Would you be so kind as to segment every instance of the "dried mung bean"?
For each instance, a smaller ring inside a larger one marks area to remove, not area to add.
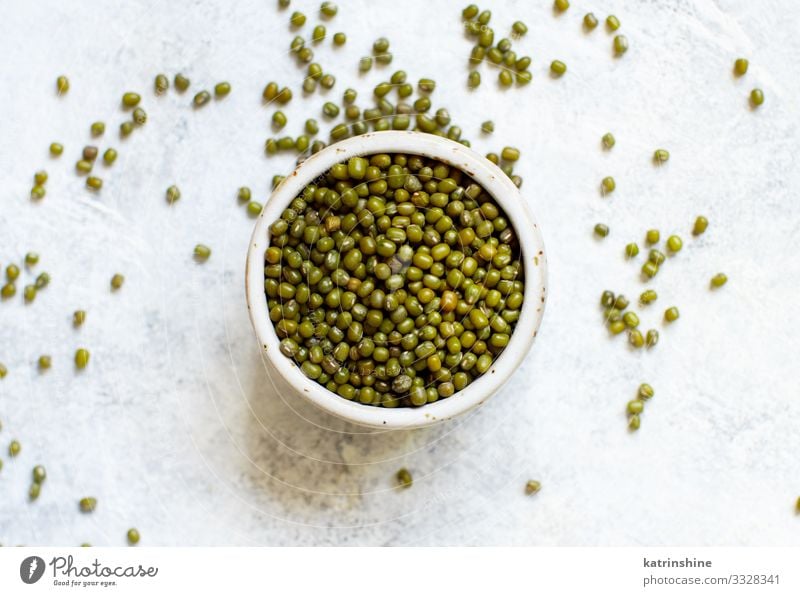
[[[659,335],[658,331],[654,329],[647,330],[646,339],[646,347],[650,348],[656,345],[659,339]]]
[[[650,399],[654,396],[654,390],[651,385],[645,383],[641,383],[637,391],[639,399],[646,401]]]
[[[62,75],[57,78],[56,85],[57,94],[60,96],[65,94],[69,91],[70,85],[69,81],[67,77]]]
[[[81,512],[85,513],[89,513],[93,512],[96,508],[97,504],[97,499],[93,497],[84,497],[79,500],[79,508]]]
[[[181,198],[181,190],[175,185],[171,185],[166,191],[166,199],[169,204],[172,204]]]
[[[726,284],[728,279],[725,273],[718,273],[711,278],[711,285],[713,288],[717,288],[721,287]]]
[[[41,465],[37,465],[33,468],[32,473],[33,480],[35,483],[42,484],[46,479],[47,476],[45,467]]]
[[[180,73],[177,73],[174,78],[174,84],[176,89],[180,92],[184,92],[188,89],[190,85],[190,81],[187,77]]]
[[[158,74],[155,78],[154,83],[154,87],[156,95],[162,95],[168,91],[169,87],[169,81],[165,74]]]
[[[255,217],[259,216],[261,212],[263,207],[262,207],[261,203],[254,201],[250,201],[247,205],[247,209],[248,213],[251,217]]]
[[[657,299],[657,291],[650,289],[643,291],[640,295],[640,300],[639,298],[640,303],[645,304],[649,304],[653,302]]]
[[[702,215],[697,217],[694,223],[693,230],[693,235],[699,235],[703,234],[706,230],[708,226],[708,219]]]
[[[219,98],[227,96],[231,90],[231,86],[229,82],[223,82],[217,83],[214,88],[215,97]]]
[[[141,96],[137,93],[133,92],[126,92],[122,97],[122,105],[127,108],[131,108],[135,107],[139,104],[141,100]]]
[[[198,108],[202,107],[206,105],[210,102],[211,98],[211,94],[207,91],[204,90],[199,92],[195,95],[193,99],[193,103],[194,107]]]
[[[682,247],[682,239],[676,235],[672,235],[668,237],[666,244],[667,244],[667,249],[673,253],[676,253],[680,251]]]
[[[411,474],[406,468],[402,468],[396,473],[396,477],[400,487],[405,488],[410,488],[413,483],[413,479]]]
[[[334,17],[338,11],[338,6],[332,2],[326,1],[321,3],[320,12],[323,16],[330,18]]]
[[[539,492],[541,489],[541,483],[536,480],[528,480],[525,486],[525,495],[532,495]]]
[[[306,16],[302,13],[298,11],[292,13],[290,20],[290,25],[293,27],[301,27],[305,24],[306,20]]]

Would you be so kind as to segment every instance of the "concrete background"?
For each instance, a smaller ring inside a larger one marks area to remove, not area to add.
[[[302,98],[302,70],[286,52],[293,34],[274,0],[194,0],[67,3],[45,0],[0,3],[0,115],[0,265],[36,249],[53,282],[27,307],[19,295],[0,304],[0,359],[11,371],[1,383],[0,543],[38,545],[124,545],[127,527],[136,526],[147,545],[799,545],[800,519],[792,510],[800,491],[800,405],[797,387],[800,172],[797,167],[799,74],[798,4],[788,1],[575,2],[566,14],[554,17],[549,2],[491,2],[497,40],[520,18],[531,30],[513,49],[533,57],[533,83],[524,89],[499,90],[494,69],[482,64],[483,85],[473,93],[465,88],[471,42],[461,33],[460,3],[343,1],[327,32],[346,31],[347,46],[335,50],[329,39],[316,50],[317,61],[338,77],[333,91]],[[372,87],[398,68],[439,81],[433,108],[446,107],[479,152],[519,146],[524,195],[545,233],[551,275],[548,307],[537,344],[503,392],[467,417],[424,431],[376,433],[350,426],[280,394],[266,376],[247,317],[243,288],[244,257],[253,221],[236,202],[236,188],[247,184],[264,201],[273,175],[290,169],[291,157],[265,159],[262,142],[272,134],[260,90],[271,79],[295,89],[286,134],[298,135],[308,113],[319,119],[324,94],[337,101],[348,85],[360,90],[359,105],[366,108]],[[643,289],[636,264],[626,263],[622,247],[651,227],[682,234],[686,247],[655,279],[659,302],[640,312],[644,327],[661,330],[661,343],[650,352],[632,352],[623,337],[609,338],[596,301],[606,287],[636,297]],[[88,193],[73,167],[94,120],[108,123],[99,147],[116,146],[120,157],[112,169],[97,166],[106,183],[100,195]],[[119,97],[126,90],[140,90],[150,121],[126,140],[118,139]],[[620,60],[611,55],[612,36],[601,27],[585,35],[580,22],[586,11],[619,16],[631,50]],[[627,433],[624,406],[644,380],[657,389],[638,434]],[[391,39],[395,63],[359,77],[357,63],[380,34]],[[191,93],[153,96],[153,76],[181,71],[192,79]],[[188,107],[193,92],[230,80],[232,95],[197,112]],[[44,463],[49,476],[37,503],[26,500],[31,467]],[[33,173],[42,167],[50,173],[46,198],[36,205],[27,198]],[[90,348],[93,360],[84,374],[75,374],[71,357],[78,345]],[[405,465],[415,474],[412,490],[394,490],[393,473]],[[197,241],[211,245],[215,254],[202,266],[190,258]],[[317,22],[318,1],[292,1],[309,16],[305,36]],[[705,236],[693,240],[689,230],[700,212],[712,221]],[[95,514],[80,515],[76,501],[86,494],[99,498]],[[730,68],[738,55],[751,59],[747,76],[736,80]],[[749,90],[763,87],[767,102],[755,112],[748,107]],[[613,174],[618,188],[610,198],[599,197],[599,180]],[[711,293],[707,280],[719,270],[730,275],[727,287]],[[551,80],[547,65],[557,57],[569,65],[565,77]],[[164,189],[178,183],[184,196],[173,208],[164,203]],[[659,169],[650,160],[655,147],[669,148],[671,161]],[[54,80],[63,72],[72,82],[68,95],[56,98]],[[682,319],[665,329],[660,315],[674,303]],[[70,313],[78,307],[89,311],[85,327],[73,330]],[[53,370],[39,375],[35,361],[42,352],[53,355]],[[112,295],[107,282],[117,270],[126,276],[125,288]],[[541,494],[526,498],[522,488],[529,477],[542,481]],[[611,236],[598,242],[591,232],[598,220],[610,224]],[[600,137],[610,129],[618,141],[613,151],[601,151]],[[59,160],[49,158],[47,146],[56,139],[67,147]],[[22,441],[22,453],[13,461],[5,453],[12,437]],[[489,117],[497,124],[494,136],[480,135],[479,125]]]

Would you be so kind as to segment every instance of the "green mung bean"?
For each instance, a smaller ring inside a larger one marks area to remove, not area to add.
[[[204,90],[199,92],[194,96],[193,101],[193,105],[197,108],[203,107],[210,102],[211,98],[211,94],[207,91]]]
[[[180,92],[184,92],[188,89],[190,85],[190,81],[187,77],[180,73],[177,73],[174,78],[174,84],[176,89]]]
[[[718,273],[711,278],[711,285],[713,288],[717,288],[721,287],[727,283],[728,277],[723,273]]]
[[[62,75],[57,78],[56,85],[57,93],[59,96],[65,94],[69,91],[70,85],[69,81],[67,77]]]
[[[172,204],[181,198],[181,190],[175,185],[171,185],[166,191],[166,199],[169,204]]]
[[[708,219],[702,215],[697,217],[694,223],[693,230],[693,235],[699,235],[703,234],[706,230],[708,226]]]
[[[306,20],[306,16],[302,13],[298,11],[292,13],[290,20],[290,25],[293,27],[301,27],[305,24]]]
[[[526,482],[525,489],[525,495],[532,495],[539,492],[541,489],[541,483],[536,480],[530,480]]]
[[[413,483],[413,479],[411,473],[405,468],[401,468],[396,474],[396,478],[401,488],[410,488]]]
[[[231,87],[230,83],[226,82],[220,82],[215,85],[214,90],[215,96],[219,98],[227,96],[231,92]]]
[[[97,499],[93,497],[84,497],[79,500],[79,508],[81,512],[85,513],[89,513],[93,512],[96,508],[97,504]]]
[[[211,249],[207,246],[203,244],[197,244],[194,249],[193,253],[195,257],[199,260],[204,261],[210,257],[211,253]]]
[[[139,104],[141,100],[141,96],[137,93],[131,92],[126,92],[122,97],[122,105],[127,108],[131,108],[135,107]]]
[[[154,89],[157,95],[162,95],[168,91],[169,87],[169,81],[165,74],[159,74],[155,77],[154,84]]]
[[[553,74],[557,76],[561,76],[567,71],[567,67],[565,63],[559,60],[555,60],[551,62],[550,69]]]
[[[662,164],[667,161],[668,161],[670,156],[668,151],[664,149],[657,149],[654,153],[653,160],[658,164]]]

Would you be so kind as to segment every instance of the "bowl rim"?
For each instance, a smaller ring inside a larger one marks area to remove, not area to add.
[[[263,355],[284,380],[300,394],[325,411],[338,417],[363,426],[386,429],[407,429],[428,426],[460,415],[482,404],[501,388],[519,366],[532,346],[542,320],[546,301],[547,265],[543,240],[537,224],[525,205],[520,191],[500,168],[468,147],[444,137],[411,131],[381,131],[352,137],[335,143],[312,155],[295,168],[274,190],[256,221],[248,248],[245,275],[245,288],[248,312]],[[279,351],[279,340],[269,317],[264,291],[264,252],[268,246],[268,227],[305,186],[335,165],[354,157],[381,153],[400,153],[437,159],[461,170],[483,187],[504,210],[519,239],[525,278],[524,298],[520,316],[507,347],[484,374],[451,397],[419,407],[384,408],[366,405],[345,399],[305,376],[298,365]]]

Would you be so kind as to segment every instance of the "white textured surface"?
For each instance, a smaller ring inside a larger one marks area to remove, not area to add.
[[[277,393],[264,373],[244,307],[243,266],[252,221],[236,204],[235,189],[244,183],[265,199],[271,176],[289,166],[289,157],[267,161],[261,152],[270,113],[259,101],[262,86],[273,78],[298,90],[303,73],[284,53],[293,35],[271,0],[65,3],[53,1],[0,3],[0,52],[4,63],[0,88],[0,264],[37,249],[54,281],[28,308],[18,298],[0,305],[0,359],[12,371],[0,384],[1,445],[19,437],[23,453],[0,471],[0,543],[123,545],[126,528],[137,525],[147,545],[598,544],[800,544],[800,520],[791,510],[800,490],[800,407],[797,386],[800,177],[795,161],[798,143],[797,4],[780,1],[575,2],[568,14],[554,18],[548,2],[493,2],[493,26],[502,33],[519,17],[531,30],[514,48],[533,57],[533,85],[500,93],[486,64],[482,88],[469,94],[464,85],[470,42],[459,33],[461,3],[447,2],[345,2],[327,31],[346,30],[348,45],[336,51],[326,41],[317,58],[338,80],[331,97],[354,85],[364,107],[371,87],[397,67],[439,80],[434,106],[447,106],[479,152],[514,144],[523,150],[523,190],[545,233],[551,272],[549,309],[535,349],[504,392],[468,418],[424,431],[377,434],[357,430]],[[683,315],[651,353],[632,353],[621,338],[608,339],[596,302],[605,287],[634,296],[642,290],[635,267],[621,259],[622,247],[652,226],[682,233],[686,248],[657,276],[658,304],[642,314],[645,326],[657,325],[664,307],[677,303]],[[87,193],[72,169],[93,120],[104,119],[120,156],[98,198]],[[191,95],[152,96],[152,77],[181,70],[191,76],[193,91],[227,78],[235,90],[196,114],[187,105]],[[622,60],[610,58],[611,37],[601,28],[585,36],[579,22],[587,9],[619,16],[632,47]],[[128,89],[141,89],[150,122],[126,141],[118,141],[119,96]],[[657,388],[638,435],[626,433],[623,407],[643,379]],[[359,79],[356,63],[381,33],[391,38],[395,64]],[[302,114],[318,112],[324,99],[296,97],[287,110],[290,134],[299,134]],[[41,461],[50,474],[38,503],[26,502],[30,468]],[[51,173],[46,200],[34,206],[27,198],[32,173],[43,166]],[[70,358],[79,344],[92,350],[91,368],[76,376]],[[392,490],[393,474],[403,464],[415,473],[413,490]],[[191,260],[191,249],[200,240],[214,247],[212,259],[202,267]],[[700,211],[712,220],[707,235],[692,241],[690,224]],[[767,103],[755,113],[746,105],[749,88],[763,87]],[[612,173],[619,187],[609,200],[598,197],[598,181]],[[76,500],[89,493],[100,499],[94,515],[79,515]],[[720,269],[731,279],[722,292],[708,292],[706,280]],[[560,80],[549,79],[547,66],[554,57],[566,61],[570,71]],[[750,57],[750,73],[739,81],[730,74],[737,55]],[[73,89],[59,100],[53,94],[55,76],[68,73]],[[169,209],[162,192],[174,182],[184,191],[180,203]],[[651,166],[652,150],[664,146],[673,156],[664,168]],[[542,480],[542,494],[528,499],[521,489],[529,476]],[[610,223],[611,237],[597,243],[590,232],[597,220]],[[126,287],[112,296],[107,281],[116,270],[126,273]],[[90,313],[84,329],[71,329],[71,312],[81,306]],[[48,351],[54,358],[53,370],[39,376],[34,360]],[[480,138],[478,124],[490,115],[497,125],[493,138]],[[600,151],[599,138],[611,129],[619,142],[612,152]],[[46,146],[57,139],[67,147],[60,161],[49,159]],[[308,14],[313,26],[318,2],[293,1]]]

